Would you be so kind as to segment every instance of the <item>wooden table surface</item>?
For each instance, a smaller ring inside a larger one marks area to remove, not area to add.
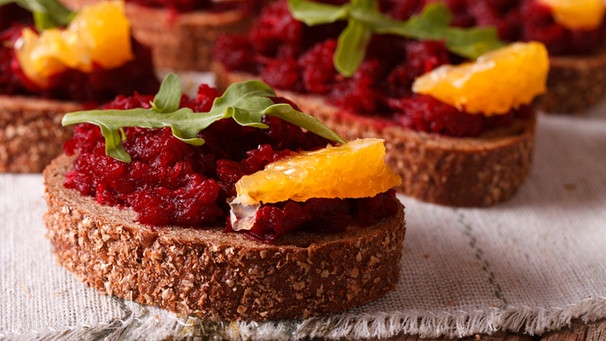
[[[461,339],[464,341],[593,341],[606,340],[606,319],[600,321],[586,324],[580,321],[571,323],[571,326],[555,332],[548,332],[540,336],[534,336],[514,334],[504,333],[499,333],[492,335],[476,335]],[[387,340],[392,341],[441,341],[450,340],[449,338],[427,339],[412,335],[401,335]]]

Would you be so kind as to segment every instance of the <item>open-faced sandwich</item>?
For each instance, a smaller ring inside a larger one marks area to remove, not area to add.
[[[160,68],[182,71],[204,71],[208,70],[212,56],[211,50],[218,34],[244,32],[251,24],[253,15],[261,4],[263,0],[230,0],[226,1],[206,0],[124,0],[127,16],[132,23],[133,33],[138,40],[152,49],[154,65]],[[70,8],[79,8],[86,4],[99,2],[101,0],[63,0]]]
[[[156,97],[139,95],[128,98],[118,98],[101,111],[68,113],[64,118],[63,124],[77,124],[73,137],[65,145],[65,154],[55,159],[44,171],[45,193],[48,209],[44,219],[57,261],[81,280],[104,293],[167,309],[178,313],[223,320],[261,320],[299,318],[341,311],[375,299],[394,288],[398,280],[405,228],[403,207],[392,190],[401,180],[385,163],[383,141],[378,139],[359,139],[347,143],[317,120],[297,110],[284,98],[276,97],[272,89],[260,81],[232,84],[221,97],[214,88],[201,85],[196,99],[182,96],[178,79],[169,73]]]
[[[492,26],[496,28],[500,37],[508,41],[540,41],[547,47],[550,57],[550,69],[546,93],[538,98],[535,104],[542,111],[560,113],[579,113],[603,100],[606,93],[606,43],[605,2],[601,0],[520,0],[500,1],[478,0],[443,1],[453,12],[453,22],[457,25],[468,27],[477,26]]]
[[[25,8],[12,4],[0,5],[0,172],[41,172],[46,165],[62,151],[61,144],[71,136],[71,129],[62,127],[60,123],[65,112],[94,107],[110,100],[119,94],[130,95],[137,91],[149,93],[157,91],[159,83],[155,75],[150,52],[131,38],[129,24],[123,13],[123,6],[119,3],[103,2],[74,13],[55,1],[35,2],[19,2]]]
[[[549,63],[545,46],[537,42],[507,44],[499,40],[494,30],[486,28],[461,29],[450,26],[449,10],[440,3],[428,4],[420,14],[411,16],[401,10],[400,5],[387,1],[353,1],[339,5],[305,1],[277,1],[265,9],[252,29],[244,36],[233,35],[220,38],[216,47],[216,62],[213,66],[218,87],[222,88],[233,82],[259,77],[275,88],[278,93],[294,100],[302,110],[317,117],[345,138],[380,137],[386,140],[388,164],[402,176],[403,182],[399,188],[403,193],[425,201],[451,206],[488,206],[510,198],[526,179],[531,168],[536,114],[530,105],[535,97],[544,92]]]

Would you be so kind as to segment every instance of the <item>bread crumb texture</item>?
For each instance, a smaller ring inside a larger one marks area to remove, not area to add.
[[[62,144],[72,135],[72,127],[61,127],[61,120],[65,112],[81,110],[82,107],[79,103],[48,100],[18,96],[0,96],[0,172],[15,173],[40,173],[51,160],[62,153]]]
[[[154,228],[133,222],[135,218],[135,212],[96,204],[92,198],[79,196],[78,192],[62,187],[65,172],[71,159],[61,155],[44,171],[45,193],[48,209],[44,217],[47,228],[47,234],[59,263],[75,274],[78,279],[104,293],[150,305],[158,306],[176,313],[217,320],[266,320],[302,318],[339,312],[376,299],[394,288],[398,280],[405,230],[403,206],[397,215],[368,228],[352,227],[345,233],[322,235],[299,232],[291,234],[272,245],[262,244],[248,239],[237,233],[222,233],[220,229]]]
[[[536,107],[540,110],[550,113],[581,114],[591,107],[604,100],[606,93],[606,49],[602,49],[598,53],[587,56],[554,56],[550,57],[550,69],[547,84],[548,92],[536,99]]]

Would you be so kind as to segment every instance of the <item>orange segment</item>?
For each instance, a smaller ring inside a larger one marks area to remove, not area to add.
[[[30,80],[34,81],[38,85],[45,86],[47,78],[66,69],[66,62],[72,60],[76,60],[77,54],[73,46],[68,45],[69,40],[65,39],[59,31],[53,30],[42,36],[29,29],[24,29],[16,47],[16,54],[21,68]]]
[[[107,69],[120,66],[133,58],[130,37],[130,24],[124,13],[124,4],[118,0],[110,2],[101,2],[85,7],[79,12],[66,29],[53,28],[45,30],[40,34],[28,29],[24,30],[21,38],[17,42],[15,46],[18,61],[26,76],[35,83],[42,87],[48,87],[48,78],[69,68],[87,72],[92,71],[94,62]]]
[[[558,24],[570,29],[586,29],[584,30],[594,29],[600,26],[603,20],[605,9],[605,5],[604,0],[537,0],[540,2],[551,8],[554,19]]]
[[[108,69],[118,67],[133,58],[131,47],[130,25],[129,21],[124,13],[124,4],[120,1],[113,1],[111,2],[101,2],[97,4],[83,8],[70,24],[69,29],[76,32],[80,38],[83,45],[86,44],[86,48],[90,53],[90,59],[98,63]]]
[[[267,165],[265,169],[254,174],[242,177],[236,184],[237,195],[236,200],[244,205],[253,205],[261,203],[274,203],[288,200],[303,201],[312,198],[351,198],[370,197],[383,192],[401,183],[400,177],[384,163],[385,148],[382,139],[369,138],[359,139],[337,147],[330,147],[315,151],[301,153]]]
[[[477,114],[481,113],[488,116],[496,114],[504,114],[523,104],[529,104],[538,95],[545,92],[547,76],[549,69],[548,52],[543,44],[535,42],[528,43],[514,43],[499,49],[487,53],[479,57],[476,61],[454,66],[450,65],[444,65],[418,78],[413,84],[413,92],[428,95],[468,113]]]

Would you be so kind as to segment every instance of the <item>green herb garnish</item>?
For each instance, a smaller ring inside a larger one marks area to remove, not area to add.
[[[76,13],[70,10],[57,0],[0,0],[0,6],[5,5],[10,3],[14,3],[24,8],[33,13],[33,15],[36,27],[39,31],[50,28],[66,26],[71,21],[75,14]]]
[[[364,58],[368,45],[373,34],[392,34],[419,40],[434,40],[443,41],[450,51],[465,58],[474,59],[487,52],[505,45],[498,37],[496,30],[492,27],[460,28],[450,26],[452,16],[448,8],[442,3],[429,3],[421,13],[405,21],[398,21],[380,12],[377,1],[373,0],[353,0],[349,3],[341,6],[321,3],[305,0],[288,0],[289,8],[295,18],[310,26],[331,23],[345,19],[348,23],[344,31],[340,34],[336,51],[334,57],[334,65],[338,72],[348,77],[353,75]]]
[[[131,156],[123,149],[122,142],[124,136],[122,128],[129,127],[157,128],[170,127],[174,136],[187,143],[194,145],[201,145],[206,142],[196,135],[213,123],[222,119],[231,118],[241,125],[265,129],[269,127],[261,121],[264,115],[275,116],[330,140],[345,143],[343,139],[314,117],[296,110],[288,104],[276,104],[269,98],[277,96],[270,86],[260,81],[255,80],[231,84],[222,96],[215,99],[209,113],[196,113],[189,108],[179,108],[182,92],[181,84],[177,76],[169,73],[163,80],[159,91],[151,103],[151,109],[140,108],[125,110],[95,110],[74,112],[66,114],[62,121],[63,126],[81,123],[90,123],[99,126],[106,142],[106,154],[124,162],[131,162]]]

